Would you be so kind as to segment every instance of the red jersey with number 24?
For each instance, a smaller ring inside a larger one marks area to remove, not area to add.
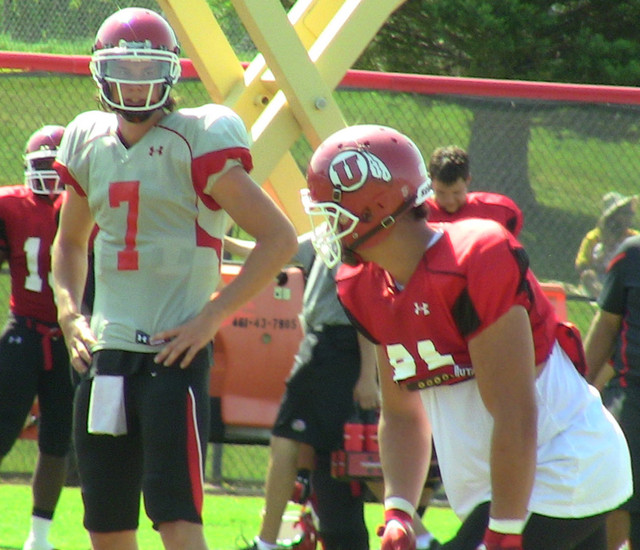
[[[384,346],[394,370],[394,380],[416,389],[461,382],[474,376],[468,346],[468,341],[496,321],[514,305],[522,305],[528,310],[534,341],[536,364],[547,359],[554,343],[557,321],[553,307],[544,294],[529,267],[527,255],[521,245],[502,225],[490,220],[470,219],[444,225],[440,238],[429,246],[407,285],[400,290],[388,273],[375,264],[367,263],[352,267],[342,265],[336,278],[339,298],[353,320],[373,341]]]

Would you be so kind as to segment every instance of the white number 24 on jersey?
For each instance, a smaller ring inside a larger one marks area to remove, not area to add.
[[[417,374],[416,361],[409,351],[401,344],[391,344],[386,347],[387,354],[390,363],[394,370],[394,380],[397,381],[413,377]],[[417,349],[420,357],[427,365],[429,372],[445,366],[448,366],[456,364],[451,354],[439,354],[431,340],[422,340],[417,343]]]

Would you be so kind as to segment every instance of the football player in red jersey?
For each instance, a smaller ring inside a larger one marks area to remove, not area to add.
[[[632,485],[628,447],[619,426],[605,409],[595,389],[588,385],[555,338],[559,324],[552,307],[528,265],[526,252],[511,233],[493,220],[471,219],[440,225],[427,224],[424,202],[430,191],[430,180],[421,154],[410,138],[386,126],[362,125],[344,129],[327,138],[312,156],[307,173],[308,190],[302,197],[312,222],[316,249],[329,266],[343,260],[337,279],[339,298],[356,325],[376,343],[383,404],[379,428],[381,459],[384,473],[386,528],[382,530],[382,550],[407,550],[415,547],[410,523],[427,470],[432,434],[449,503],[463,522],[459,534],[443,548],[462,550],[606,550],[605,514],[629,497]]]
[[[502,194],[489,192],[469,192],[471,177],[469,155],[464,149],[454,145],[436,148],[431,155],[428,165],[428,170],[431,180],[433,195],[427,198],[425,202],[428,207],[428,220],[432,222],[449,222],[461,219],[472,218],[492,219],[502,224],[517,237],[522,229],[523,217],[521,210],[512,199]]]
[[[0,262],[8,262],[11,280],[10,313],[0,340],[0,457],[5,457],[17,439],[36,396],[39,404],[38,458],[32,481],[33,499],[32,526],[23,550],[51,550],[47,535],[66,476],[66,459],[70,446],[73,392],[69,372],[69,358],[57,321],[57,314],[52,291],[49,282],[51,267],[50,251],[57,228],[58,216],[64,193],[57,174],[52,167],[65,127],[52,125],[42,127],[31,135],[27,142],[25,154],[25,185],[0,187]]]

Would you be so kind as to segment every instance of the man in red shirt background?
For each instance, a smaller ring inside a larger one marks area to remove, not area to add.
[[[428,163],[428,171],[431,178],[433,194],[426,201],[429,211],[428,220],[432,222],[450,222],[462,219],[471,218],[493,219],[508,229],[517,238],[523,226],[523,215],[520,209],[514,201],[505,195],[489,192],[469,191],[471,181],[470,162],[468,153],[463,149],[454,145],[436,148],[433,152]]]

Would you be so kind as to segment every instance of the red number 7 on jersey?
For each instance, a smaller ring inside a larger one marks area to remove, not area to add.
[[[118,270],[139,270],[139,252],[135,249],[138,226],[139,204],[139,181],[124,181],[122,182],[111,182],[109,189],[109,205],[113,208],[118,208],[124,203],[128,203],[126,221],[126,230],[124,238],[125,248],[117,252],[117,266]]]

